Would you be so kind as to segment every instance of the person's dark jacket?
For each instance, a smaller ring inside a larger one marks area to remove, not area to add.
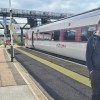
[[[92,35],[89,39],[87,44],[86,55],[86,64],[90,72],[91,71],[95,69],[96,70],[100,70],[100,36],[95,35]],[[94,49],[93,44],[93,40],[94,36],[96,37],[95,44],[95,49]],[[94,50],[93,52],[93,48]],[[92,55],[93,55],[93,56],[92,57]]]

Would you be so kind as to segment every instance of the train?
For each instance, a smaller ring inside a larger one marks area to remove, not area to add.
[[[41,50],[53,53],[65,56],[72,58],[78,59],[79,60],[86,61],[86,50],[87,42],[90,36],[94,34],[97,30],[97,26],[98,22],[100,19],[100,8],[99,8],[75,15],[68,18],[65,18],[51,23],[43,25],[29,29],[26,33],[25,42],[25,47],[31,48],[35,48]]]

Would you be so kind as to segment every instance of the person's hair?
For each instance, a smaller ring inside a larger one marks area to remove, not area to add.
[[[98,23],[99,26],[100,22],[100,20]]]

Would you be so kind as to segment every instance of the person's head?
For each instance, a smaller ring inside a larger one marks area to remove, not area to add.
[[[100,35],[100,20],[98,23],[98,32]]]

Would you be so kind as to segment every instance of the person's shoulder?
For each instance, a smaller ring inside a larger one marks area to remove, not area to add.
[[[96,33],[92,35],[94,36],[92,37],[96,38],[100,38],[99,34],[98,36],[97,33]]]
[[[93,40],[93,39],[95,36],[95,34],[94,34],[90,36],[88,40],[88,41]]]

